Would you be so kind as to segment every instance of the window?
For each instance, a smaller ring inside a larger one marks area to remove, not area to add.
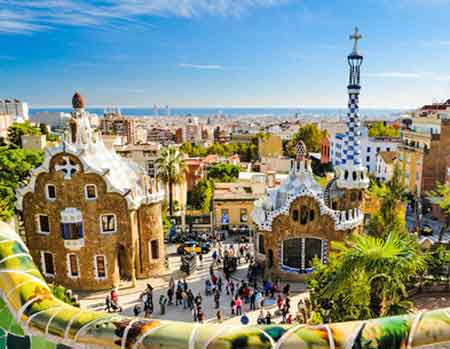
[[[116,218],[115,214],[104,214],[106,215],[101,215],[101,232],[104,233],[115,233],[117,229],[116,224]]]
[[[306,224],[308,220],[308,208],[305,206],[301,206],[300,215],[300,223],[302,224]]]
[[[50,232],[50,228],[49,219],[48,215],[39,214],[38,217],[38,233],[45,234],[49,234]]]
[[[367,153],[370,153],[371,152],[371,148],[369,147],[367,147]]]
[[[240,211],[240,222],[242,223],[246,223],[248,220],[247,209],[245,208],[241,208]]]
[[[106,277],[107,272],[106,269],[106,260],[105,256],[101,255],[97,255],[99,256],[95,256],[95,265],[96,275],[97,279],[105,279]]]
[[[42,252],[41,257],[43,274],[46,276],[55,276],[55,272],[53,254],[49,252]]]
[[[309,220],[312,221],[315,219],[315,213],[314,209],[311,209],[309,213]]]
[[[322,255],[322,242],[320,239],[308,238],[304,240],[305,246],[305,253],[304,264],[305,268],[309,268],[312,267],[313,262],[314,258],[319,258],[321,261]]]
[[[227,224],[229,223],[229,216],[228,209],[222,209],[221,214],[222,220],[222,224],[226,225]]]
[[[288,267],[297,269],[301,269],[302,253],[302,249],[301,247],[302,243],[302,239],[298,238],[292,238],[294,239],[284,240],[283,243],[283,265]]]
[[[370,156],[367,156],[366,158],[366,162],[370,162]]]
[[[151,252],[151,258],[154,259],[159,259],[159,241],[157,240],[153,240],[150,242]]]
[[[64,240],[78,240],[83,238],[83,227],[82,223],[61,223],[61,233]]]
[[[79,276],[79,260],[77,255],[73,254],[68,254],[68,271],[69,277],[76,278],[80,277]]]
[[[296,209],[294,209],[293,212],[293,220],[296,222],[298,222],[299,218],[299,211]]]
[[[378,154],[380,151],[380,147],[377,147],[376,150]]]
[[[86,200],[95,200],[97,197],[97,189],[96,185],[92,184],[89,184],[85,186],[85,196]]]
[[[258,237],[258,252],[261,254],[265,254],[264,237],[264,235],[263,234],[259,234]]]
[[[389,152],[390,151],[390,147],[386,147],[388,148],[385,150]]]
[[[46,187],[46,196],[47,200],[52,201],[56,200],[56,189],[55,185],[49,184],[47,184]]]

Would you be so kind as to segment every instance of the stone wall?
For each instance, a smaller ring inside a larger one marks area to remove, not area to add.
[[[137,213],[137,217],[139,230],[138,234],[139,234],[137,241],[139,254],[137,260],[136,273],[138,278],[147,278],[159,272],[164,271],[165,267],[165,254],[164,235],[161,217],[161,203],[154,203],[156,204],[144,205],[140,207]],[[158,250],[159,252],[157,256],[152,255],[151,246],[151,241],[156,241],[158,245]]]
[[[54,165],[61,160],[62,154],[58,154],[51,160],[50,173],[42,173],[38,175],[34,193],[27,193],[24,199],[23,210],[23,217],[27,243],[36,264],[42,269],[41,256],[41,251],[47,251],[53,254],[55,269],[55,276],[47,279],[73,289],[93,290],[98,289],[107,289],[118,285],[120,274],[125,278],[133,278],[133,258],[132,254],[134,243],[131,232],[130,215],[125,198],[116,193],[108,193],[105,182],[102,177],[96,174],[89,174],[82,171],[82,163],[75,157],[70,157],[81,169],[73,175],[71,179],[64,179],[64,174],[60,171],[54,171]],[[60,224],[61,219],[60,212],[67,207],[72,207],[80,209],[82,213],[84,237],[84,246],[77,250],[66,248],[62,236]],[[116,215],[117,229],[115,233],[101,234],[100,219],[100,214],[112,213]],[[96,277],[96,270],[94,260],[95,255],[104,255],[106,259],[106,265],[107,277],[101,280]],[[37,232],[37,214],[45,214],[49,216],[50,232],[47,236]],[[67,257],[68,253],[77,255],[79,263],[79,278],[69,276]],[[97,188],[97,200],[86,200],[84,189],[86,184],[94,184]],[[56,188],[56,198],[53,202],[46,198],[46,184],[53,184]],[[121,270],[119,270],[118,251],[121,250]]]
[[[258,261],[266,266],[266,276],[274,280],[278,278],[287,281],[297,281],[304,280],[307,274],[293,273],[280,270],[281,258],[280,244],[285,240],[293,238],[316,238],[327,241],[328,249],[332,247],[329,242],[336,241],[341,241],[350,234],[359,232],[360,228],[356,228],[350,231],[336,231],[333,219],[327,215],[320,215],[319,207],[314,199],[309,197],[299,197],[291,204],[289,216],[285,215],[280,215],[273,220],[272,227],[272,231],[259,231],[255,241],[257,251],[258,247],[258,235],[262,234],[264,238],[265,255],[256,254]],[[306,207],[308,211],[314,210],[314,220],[308,219],[307,224],[301,224],[300,220],[294,220],[294,210],[300,211],[302,206]],[[269,270],[269,255],[273,252],[273,267]]]

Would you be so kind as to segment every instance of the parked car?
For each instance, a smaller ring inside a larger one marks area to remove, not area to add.
[[[431,226],[426,224],[427,225],[422,225],[420,229],[420,234],[425,236],[429,236],[433,234],[433,230]]]
[[[209,243],[203,242],[198,242],[193,240],[189,240],[182,243],[177,246],[177,253],[181,255],[189,254],[193,253],[198,254],[204,254],[208,253],[211,249],[211,247]]]

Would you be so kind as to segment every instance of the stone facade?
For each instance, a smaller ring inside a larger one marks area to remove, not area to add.
[[[35,262],[47,280],[75,290],[95,290],[108,289],[118,286],[121,280],[130,280],[135,283],[136,278],[148,278],[164,270],[165,255],[161,214],[161,204],[164,194],[139,168],[105,147],[101,140],[95,137],[91,130],[87,116],[83,109],[77,108],[72,115],[72,135],[58,146],[47,150],[43,164],[33,172],[29,183],[18,191],[17,207],[23,219],[27,245]]]

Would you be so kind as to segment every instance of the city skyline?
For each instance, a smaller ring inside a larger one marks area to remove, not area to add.
[[[78,90],[87,97],[89,106],[119,105],[150,108],[154,104],[175,107],[346,107],[347,57],[353,44],[348,40],[354,26],[358,25],[363,36],[360,45],[363,54],[361,108],[409,108],[450,97],[450,69],[444,63],[450,59],[450,32],[445,25],[450,8],[450,0],[402,0],[391,2],[384,0],[367,1],[363,4],[356,1],[267,0],[221,1],[196,0],[182,1],[169,0],[149,1],[114,0],[104,1],[39,0],[29,1],[0,0],[0,43],[3,48],[0,57],[0,77],[5,81],[0,98],[18,98],[29,102],[32,107],[67,106],[74,91]]]

